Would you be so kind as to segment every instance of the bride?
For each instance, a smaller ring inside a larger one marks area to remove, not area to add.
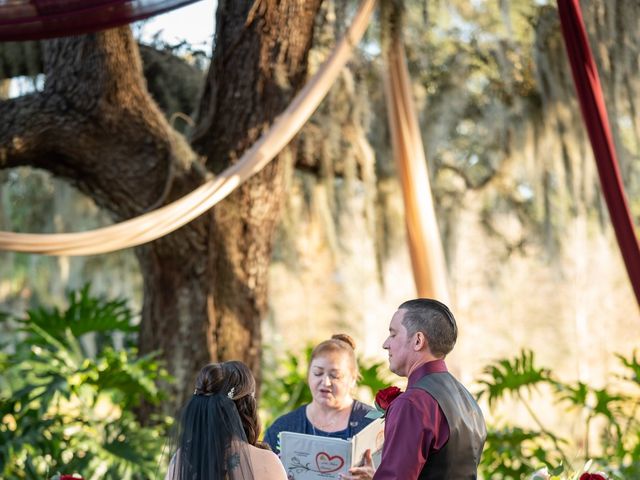
[[[255,398],[255,379],[247,366],[239,360],[206,365],[198,375],[193,396],[184,408],[178,429],[175,450],[165,480],[287,480],[286,472],[274,452],[256,447],[260,429]]]

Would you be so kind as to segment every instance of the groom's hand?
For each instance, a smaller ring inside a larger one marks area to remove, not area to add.
[[[370,449],[367,449],[363,455],[363,459],[362,466],[354,467],[350,469],[348,474],[341,474],[340,477],[343,480],[365,480],[372,479],[375,471],[373,465],[373,463]]]

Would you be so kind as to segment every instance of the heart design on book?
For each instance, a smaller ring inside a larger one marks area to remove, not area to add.
[[[316,464],[318,469],[320,473],[328,473],[335,472],[341,469],[344,465],[344,458],[338,455],[332,456],[324,452],[319,452],[316,456]]]

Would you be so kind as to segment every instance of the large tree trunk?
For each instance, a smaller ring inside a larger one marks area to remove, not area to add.
[[[96,34],[44,42],[43,63],[46,80],[44,91],[0,103],[0,168],[28,165],[48,170],[68,179],[120,221],[186,194],[204,181],[207,170],[183,137],[170,127],[146,90],[139,53],[129,28],[125,27]],[[206,362],[238,358],[247,362],[259,378],[260,324],[267,311],[267,268],[271,257],[272,239],[283,195],[284,162],[279,158],[213,210],[172,234],[136,249],[144,281],[144,300],[140,338],[141,353],[160,350],[170,372],[176,377],[176,384],[169,393],[169,408],[180,405],[191,388],[196,371]],[[237,159],[277,116],[304,82],[315,17],[320,1],[260,1],[219,1],[216,47],[202,102],[195,144],[206,158],[206,167],[219,171]]]
[[[242,2],[235,0],[221,0],[218,4],[216,47],[201,105],[193,145],[205,156],[208,167],[217,172],[231,164],[265,131],[273,120],[287,105],[306,80],[308,50],[311,46],[314,22],[322,0]],[[294,156],[290,151],[282,154],[257,175],[241,186],[225,201],[214,208],[211,257],[213,277],[212,307],[215,320],[215,337],[218,342],[218,354],[221,359],[243,358],[255,373],[259,372],[261,333],[260,325],[267,312],[267,277],[271,254],[273,237],[284,195],[283,182],[287,164]]]

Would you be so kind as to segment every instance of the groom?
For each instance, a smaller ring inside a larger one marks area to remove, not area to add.
[[[390,371],[408,378],[407,390],[393,401],[387,409],[385,424],[385,439],[379,468],[375,472],[368,450],[362,467],[355,467],[341,477],[346,480],[359,479],[392,480],[461,479],[475,479],[486,435],[486,428],[481,410],[467,389],[448,372],[444,360],[445,356],[452,350],[457,338],[457,326],[453,315],[446,305],[431,299],[415,299],[403,303],[393,315],[389,328],[389,335],[382,347],[388,351]]]

